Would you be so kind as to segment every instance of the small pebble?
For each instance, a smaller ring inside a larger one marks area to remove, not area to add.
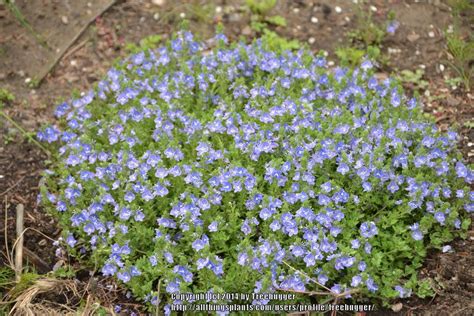
[[[159,20],[160,16],[159,13],[155,13],[153,16],[154,21],[155,20]]]
[[[328,66],[331,67],[335,65],[335,62],[333,61],[328,61]]]
[[[324,57],[327,57],[328,56],[328,52],[326,50],[322,50],[322,53]]]
[[[217,6],[215,9],[216,14],[217,13],[221,13],[222,11],[222,7],[221,6]]]
[[[90,2],[88,2],[87,5],[87,7],[92,7],[92,3]]]
[[[419,67],[420,68],[424,70],[425,68],[426,70],[426,66],[424,64],[420,64]]]
[[[474,143],[470,142],[466,145],[469,147],[472,147],[474,144]]]
[[[421,54],[419,50],[416,50],[415,53],[415,55],[420,55]]]
[[[335,8],[335,12],[337,13],[341,13],[342,11],[341,7],[337,6]]]
[[[441,65],[440,63],[439,68],[442,73],[445,69],[445,66],[442,64]]]
[[[346,22],[350,22],[351,20],[349,16],[345,16],[345,20]]]
[[[293,11],[293,13],[299,13],[300,9],[298,8],[294,8]]]
[[[312,18],[311,16],[311,22],[315,24],[318,23],[319,19],[318,21],[318,18],[313,16]]]
[[[183,12],[180,13],[180,18],[184,19],[186,16],[187,15]]]
[[[434,38],[435,37],[435,33],[432,31],[431,30],[428,34],[428,35],[430,38]]]
[[[71,60],[70,63],[70,65],[74,67],[77,66],[77,61],[75,60]]]
[[[152,0],[152,3],[158,6],[163,6],[165,4],[165,0]]]
[[[309,45],[310,44],[314,44],[316,40],[314,37],[310,37],[308,40]]]
[[[0,179],[3,179],[4,177],[4,175],[0,175]]]
[[[376,12],[377,12],[377,8],[375,6],[371,5],[370,8],[371,11]]]
[[[31,77],[30,79],[29,77],[25,79],[25,83],[27,84],[31,82]]]
[[[62,16],[61,19],[62,23],[66,24],[66,26],[69,22],[68,17],[66,16]]]

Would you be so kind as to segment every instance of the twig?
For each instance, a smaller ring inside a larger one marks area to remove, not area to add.
[[[16,228],[17,240],[18,242],[15,249],[15,266],[16,280],[19,281],[21,276],[22,271],[23,251],[23,245],[24,215],[24,208],[23,204],[18,204],[16,210]]]
[[[26,227],[21,233],[21,238],[26,232],[26,231],[30,230],[34,231],[38,233],[44,237],[54,242],[56,241],[52,238],[48,236],[40,231],[36,229],[31,227]],[[17,238],[12,247],[12,253],[14,248],[15,249],[16,246],[19,241],[19,238]]]
[[[281,261],[290,268],[301,274],[310,280],[314,283],[318,285],[328,291],[332,293],[332,292],[329,288],[318,282],[309,276],[305,273],[295,268],[290,265],[285,261]]]
[[[23,252],[26,258],[30,262],[37,268],[39,272],[44,273],[50,271],[50,266],[43,260],[40,257],[30,250],[24,246],[23,251]]]
[[[6,190],[4,192],[0,193],[0,197],[1,196],[7,193],[18,185],[26,176],[26,175],[22,177],[15,183],[15,184],[11,186]]]
[[[73,54],[78,50],[84,46],[89,40],[88,38],[77,45],[69,51],[64,55],[63,59],[66,59]]]
[[[104,13],[116,3],[116,0],[111,0],[108,4],[88,21],[81,29],[61,51],[57,54],[55,59],[51,62],[43,73],[39,75],[37,79],[38,85],[41,84],[42,80],[53,70],[56,65],[61,59],[66,52],[79,38],[95,20],[96,18],[100,16]]]
[[[159,316],[160,299],[160,293],[161,281],[161,277],[158,282],[157,291],[157,303],[156,312],[156,316]]]

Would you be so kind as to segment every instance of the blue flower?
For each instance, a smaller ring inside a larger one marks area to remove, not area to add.
[[[378,230],[374,222],[363,222],[360,228],[361,235],[366,238],[370,238],[378,234]]]
[[[394,20],[392,21],[388,24],[386,29],[387,33],[391,34],[393,35],[396,31],[398,28],[400,24],[398,21]]]

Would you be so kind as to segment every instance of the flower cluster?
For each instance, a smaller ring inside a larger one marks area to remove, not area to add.
[[[109,71],[95,89],[58,106],[56,113],[61,125],[48,127],[38,133],[39,140],[58,143],[56,163],[45,173],[46,181],[42,197],[44,205],[58,214],[64,229],[64,239],[72,253],[89,258],[99,265],[104,275],[114,276],[129,287],[134,295],[152,304],[160,303],[169,314],[170,292],[254,292],[327,290],[328,294],[342,293],[390,298],[408,296],[417,289],[416,269],[420,266],[428,245],[441,247],[469,225],[467,213],[472,212],[474,196],[467,185],[474,181],[474,172],[463,163],[456,149],[456,132],[442,133],[423,117],[418,101],[405,96],[397,82],[390,79],[379,81],[373,75],[371,62],[367,60],[357,69],[328,68],[325,59],[305,51],[271,51],[264,40],[229,45],[223,34],[216,36],[213,50],[183,31],[164,46],[131,56]],[[254,305],[272,302],[255,300]]]

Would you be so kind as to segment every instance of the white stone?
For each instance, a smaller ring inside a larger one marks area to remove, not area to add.
[[[77,66],[77,61],[73,59],[73,60],[70,61],[70,65],[74,67]]]
[[[370,8],[371,11],[376,12],[377,12],[377,8],[375,6],[371,5]]]
[[[310,37],[308,40],[309,45],[310,44],[314,44],[316,40],[314,37]]]
[[[442,64],[441,65],[440,63],[439,68],[442,73],[445,69],[445,66]]]
[[[429,31],[431,32],[428,32],[428,36],[431,38],[434,38],[435,37],[435,33],[433,31]]]
[[[318,21],[318,18],[313,16],[312,18],[311,16],[311,22],[315,24],[318,23],[319,19]]]
[[[186,16],[187,15],[183,12],[180,13],[180,18],[183,18],[183,20]]]
[[[155,5],[159,6],[163,6],[165,4],[165,0],[152,0],[151,2]]]
[[[328,60],[328,66],[331,67],[335,65],[335,62],[330,60],[329,62]]]
[[[159,20],[160,16],[159,13],[155,13],[153,16],[154,21],[155,20]]]
[[[294,8],[293,10],[293,14],[294,13],[296,14],[300,12],[300,9],[298,8]]]
[[[217,13],[221,13],[222,11],[222,7],[221,6],[217,6],[215,9],[216,14]]]
[[[25,79],[25,83],[27,84],[31,82],[31,77],[30,79],[29,77]]]
[[[341,13],[342,11],[341,7],[337,6],[335,8],[335,12],[337,13]]]

